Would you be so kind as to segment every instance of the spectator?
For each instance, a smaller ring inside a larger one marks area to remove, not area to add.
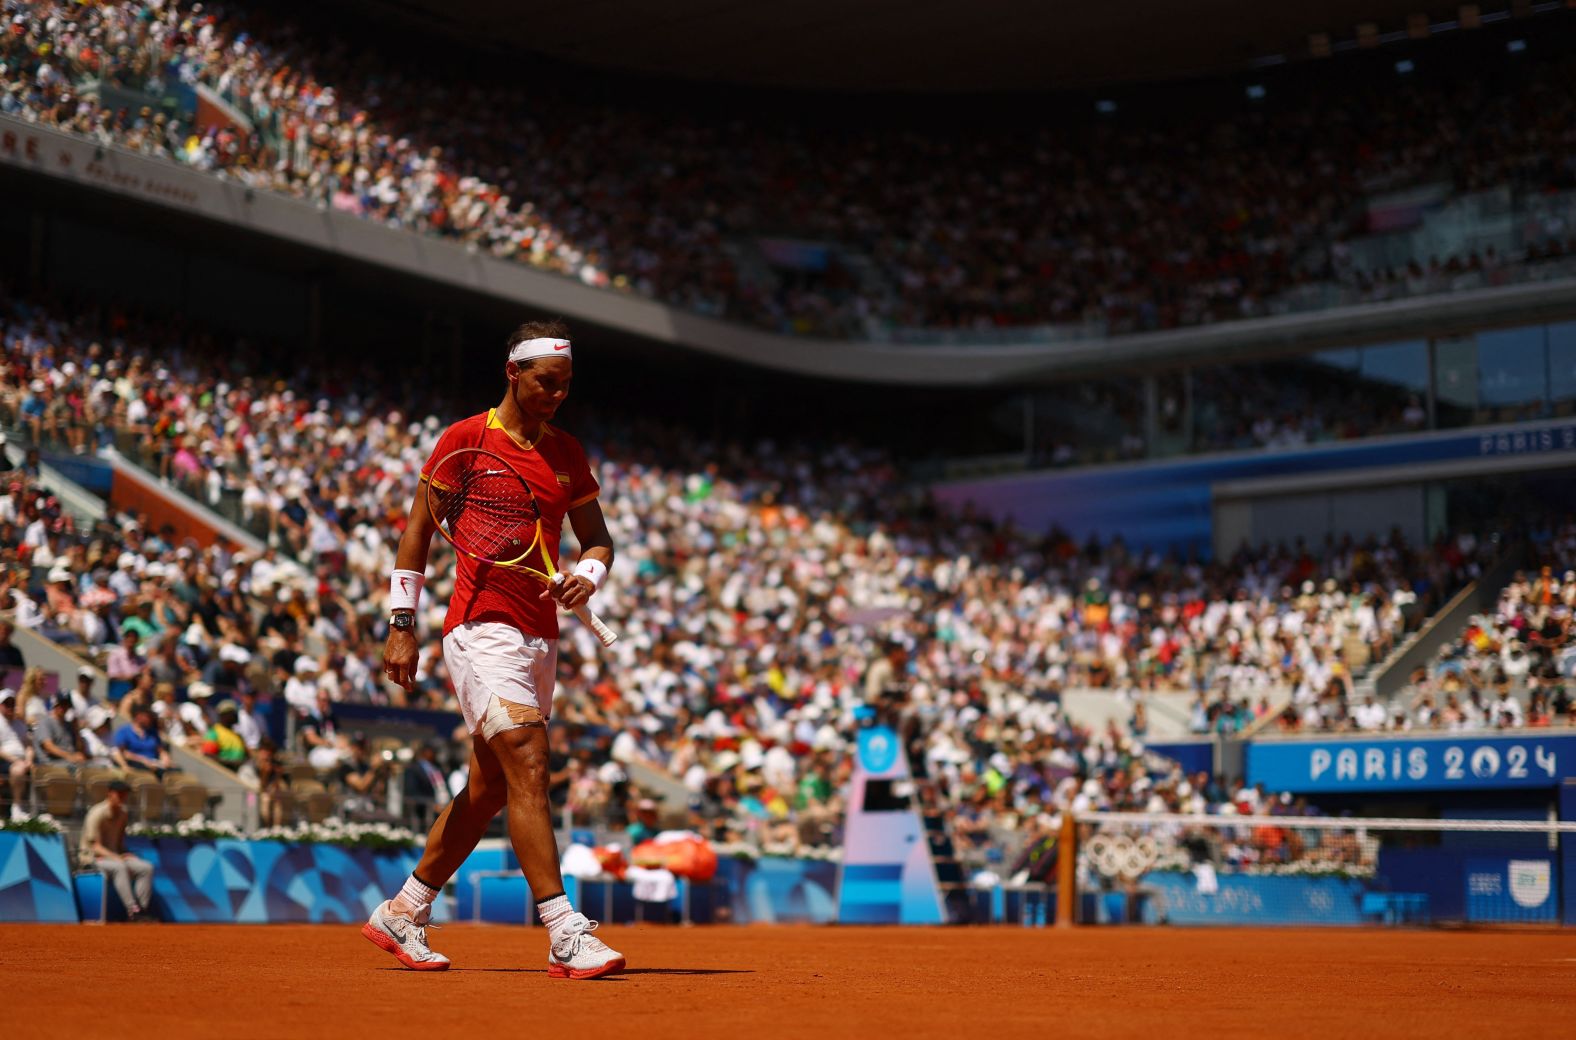
[[[35,726],[34,737],[35,761],[40,764],[65,766],[73,768],[86,762],[87,756],[83,753],[75,722],[71,716],[72,701],[68,693],[58,693],[50,703],[50,712]]]
[[[13,821],[27,816],[28,792],[35,754],[30,740],[27,726],[18,715],[16,695],[10,688],[0,689],[0,768],[4,768],[8,778],[11,801],[10,815]]]
[[[346,792],[344,806],[347,812],[363,817],[376,816],[384,813],[387,802],[387,783],[390,770],[387,759],[373,757],[365,734],[356,733],[350,738],[348,754],[338,769],[336,779]]]
[[[130,613],[121,620],[123,647],[127,645],[125,641],[128,634],[135,635],[135,640],[130,646],[140,664],[145,662],[149,648],[156,646],[164,625],[155,617],[153,598],[137,598],[129,604]]]
[[[209,727],[204,735],[202,747],[204,754],[215,759],[228,769],[237,770],[248,759],[248,752],[244,741],[236,730],[239,714],[237,705],[232,701],[227,700],[218,705],[216,721]]]
[[[114,717],[111,711],[103,705],[95,704],[88,708],[83,717],[85,721],[80,733],[88,765],[101,768],[116,768],[114,752],[112,724]]]
[[[78,669],[75,686],[70,692],[72,703],[72,710],[76,718],[85,720],[88,709],[96,703],[93,688],[97,675],[94,669],[85,666]]]
[[[148,663],[138,650],[140,637],[133,628],[123,628],[119,644],[111,651],[106,660],[105,667],[106,674],[111,681],[122,681],[129,682],[136,679]]]
[[[264,737],[254,751],[248,765],[241,768],[242,777],[255,783],[258,791],[259,825],[263,827],[285,826],[289,823],[287,807],[290,784],[290,777],[280,764],[277,749],[272,740]]]
[[[287,703],[291,708],[299,712],[310,712],[317,703],[319,666],[316,660],[306,654],[295,657],[292,667],[292,673],[284,687],[284,696]]]
[[[128,819],[126,807],[131,787],[124,781],[116,779],[109,784],[105,799],[90,808],[84,822],[80,843],[82,861],[94,865],[114,887],[133,922],[152,920],[153,866],[125,850],[125,832]]]
[[[115,733],[113,743],[115,761],[120,769],[148,771],[161,778],[172,766],[172,760],[156,726],[154,712],[150,706],[139,706],[135,710],[131,721],[123,725]]]
[[[1385,707],[1376,703],[1376,697],[1371,693],[1366,696],[1362,705],[1358,707],[1354,713],[1354,720],[1359,728],[1368,731],[1375,731],[1382,730],[1385,726],[1387,715]]]
[[[258,698],[255,690],[248,688],[238,693],[239,705],[238,712],[237,731],[248,749],[255,751],[267,737],[268,729],[266,720],[258,708]]]
[[[340,733],[331,698],[326,690],[318,690],[313,710],[301,719],[297,733],[308,761],[318,772],[326,772],[337,768],[348,753],[348,745]]]
[[[226,642],[219,646],[216,657],[205,670],[203,678],[218,693],[233,697],[252,685],[243,672],[252,660],[252,652],[235,642]]]
[[[1520,727],[1524,720],[1523,711],[1519,701],[1512,695],[1509,683],[1502,681],[1496,684],[1497,696],[1491,707],[1488,720],[1490,725],[1498,727]]]
[[[655,837],[659,830],[656,802],[648,798],[643,798],[635,805],[634,818],[626,829],[626,835],[631,847]]]
[[[449,802],[451,798],[443,772],[437,765],[437,747],[431,743],[424,743],[418,750],[416,757],[403,771],[402,794],[406,819],[414,829],[422,830],[431,825],[432,820]]]

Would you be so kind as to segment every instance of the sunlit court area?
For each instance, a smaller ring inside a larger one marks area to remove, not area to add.
[[[533,0],[0,0],[0,933],[8,1036],[344,1035],[419,1009],[422,1031],[450,1037],[521,1020],[606,1035],[1330,1036],[1563,1035],[1576,940],[1576,13],[1562,0],[1090,6],[1025,3],[544,4]]]

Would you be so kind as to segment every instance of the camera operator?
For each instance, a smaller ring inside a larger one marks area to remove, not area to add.
[[[361,819],[386,817],[388,783],[392,770],[392,754],[372,756],[368,740],[364,733],[356,732],[351,737],[347,756],[338,767],[337,776],[345,791],[343,807],[348,816]]]

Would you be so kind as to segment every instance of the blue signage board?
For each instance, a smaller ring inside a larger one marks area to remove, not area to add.
[[[892,771],[902,746],[895,732],[888,727],[878,726],[859,731],[857,739],[859,765],[871,775],[882,776]]]
[[[940,502],[959,507],[970,503],[987,514],[1012,518],[1022,530],[1046,530],[1056,525],[1079,539],[1096,532],[1103,540],[1120,535],[1130,547],[1161,549],[1184,546],[1206,553],[1212,552],[1214,486],[1220,482],[1444,463],[1495,460],[1508,472],[1525,467],[1528,459],[1576,450],[1576,420],[1562,419],[1486,428],[1370,438],[1290,450],[1257,450],[1213,454],[1176,460],[1054,470],[941,483],[931,489]]]
[[[1555,923],[1558,904],[1557,877],[1552,861],[1546,857],[1529,857],[1524,859],[1478,858],[1468,862],[1465,880],[1467,920],[1475,922]]]
[[[1250,784],[1262,783],[1267,790],[1313,793],[1466,790],[1551,787],[1576,774],[1576,735],[1524,731],[1525,735],[1484,737],[1305,741],[1254,741],[1245,748],[1246,777]]]
[[[1202,925],[1356,925],[1366,922],[1360,907],[1365,885],[1360,880],[1329,877],[1220,875],[1217,892],[1207,895],[1200,893],[1192,875],[1169,872],[1150,872],[1142,877],[1139,888],[1147,895],[1139,916],[1145,924]]]

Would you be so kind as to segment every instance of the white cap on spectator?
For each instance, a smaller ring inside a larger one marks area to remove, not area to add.
[[[294,664],[294,671],[296,675],[314,674],[319,671],[319,666],[316,660],[309,656],[305,655],[301,655],[296,660]]]
[[[215,691],[213,687],[205,682],[201,681],[195,681],[188,686],[187,691],[188,698],[194,700],[204,700],[213,696]]]
[[[244,648],[231,643],[226,643],[220,647],[218,656],[221,661],[243,664],[249,663],[251,659],[251,653]]]
[[[47,578],[47,582],[51,584],[72,581],[73,577],[71,570],[63,564],[53,567],[49,572]]]
[[[98,676],[96,670],[88,666],[83,666],[79,668],[77,675],[79,679],[85,678],[90,679],[94,679]]]
[[[0,702],[13,701],[14,703],[16,695],[14,690],[10,688],[0,688]]]

